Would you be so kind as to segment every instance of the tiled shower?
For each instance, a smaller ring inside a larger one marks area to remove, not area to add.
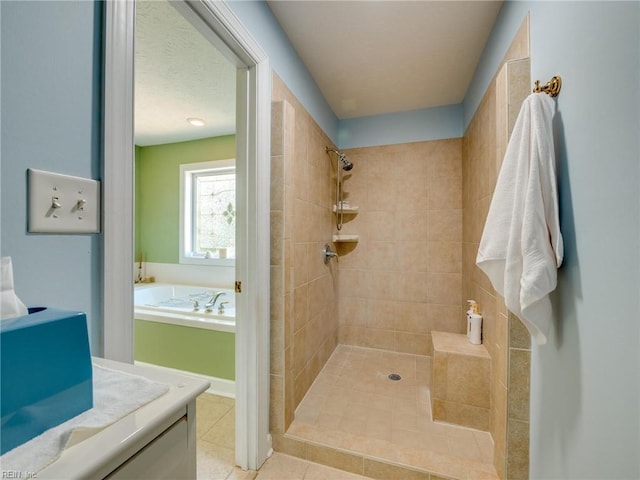
[[[376,478],[409,475],[413,478],[526,478],[528,470],[528,348],[517,318],[507,318],[501,299],[487,286],[474,264],[473,244],[478,243],[488,203],[486,191],[494,184],[498,169],[497,154],[506,144],[510,112],[526,94],[517,86],[528,85],[528,61],[510,63],[496,76],[464,138],[344,150],[355,167],[344,175],[344,198],[359,211],[346,217],[340,234],[358,235],[359,242],[333,243],[336,162],[324,149],[333,145],[282,81],[274,75],[272,112],[271,291],[271,429],[275,450]],[[432,422],[429,398],[432,350],[431,331],[464,333],[464,300],[474,294],[485,315],[485,346],[491,357],[489,426],[483,431]],[[526,19],[506,59],[528,57],[528,23]],[[322,250],[327,242],[340,256],[325,265]],[[406,377],[395,384],[385,376],[397,369]]]

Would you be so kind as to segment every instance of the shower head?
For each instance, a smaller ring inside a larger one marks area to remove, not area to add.
[[[333,152],[337,155],[338,159],[341,163],[342,169],[345,171],[350,171],[353,167],[353,163],[348,160],[345,154],[344,154],[337,150],[332,148],[326,147],[326,152]]]
[[[338,154],[340,161],[341,161],[343,170],[348,171],[352,169],[354,164],[350,162],[347,158],[345,154],[341,153]]]

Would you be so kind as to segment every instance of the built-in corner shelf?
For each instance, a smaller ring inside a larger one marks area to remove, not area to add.
[[[342,243],[349,242],[354,243],[359,241],[359,236],[357,235],[337,234],[338,235],[333,235],[333,243]]]
[[[357,206],[343,206],[342,211],[343,214],[352,214],[354,215],[358,213],[359,207]],[[335,213],[339,213],[339,210],[337,205],[333,205],[333,212]]]

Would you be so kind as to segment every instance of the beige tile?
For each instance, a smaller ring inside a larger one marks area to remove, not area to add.
[[[431,273],[427,275],[427,303],[451,305],[460,305],[462,301],[462,275],[449,273]]]
[[[299,458],[306,458],[306,444],[299,440],[295,439],[282,435],[277,434],[272,436],[273,440],[273,447],[275,451],[295,456]]]
[[[258,472],[253,470],[243,470],[238,467],[234,467],[225,480],[254,480],[256,477]],[[197,478],[203,478],[202,476]]]
[[[228,413],[233,409],[233,405],[229,406],[228,404],[208,401],[198,401],[196,406],[197,424],[196,428],[198,437],[203,436],[212,428]]]
[[[489,409],[490,405],[490,394],[489,390],[490,370],[490,360],[486,358],[464,355],[450,354],[448,358],[447,374],[448,380],[446,394],[446,399],[453,403],[457,403]]]
[[[381,299],[371,299],[367,300],[367,311],[366,326],[369,328],[385,329],[390,330],[394,328],[395,318],[395,302],[390,297],[385,299],[383,296]]]
[[[421,472],[407,468],[402,467],[365,458],[364,463],[364,475],[367,477],[382,480],[429,480],[429,474],[425,472]]]
[[[400,240],[394,243],[396,254],[396,260],[395,269],[402,271],[407,271],[426,272],[428,269],[428,263],[427,250],[425,247],[425,238],[413,241]]]
[[[429,332],[428,313],[429,305],[423,302],[404,302],[396,301],[394,305],[394,329],[399,331],[420,333],[425,334]]]
[[[367,347],[379,349],[392,350],[394,347],[394,330],[389,330],[368,328],[365,332],[365,344]]]
[[[479,462],[483,460],[482,453],[477,443],[477,442],[472,430],[459,429],[451,431],[456,433],[454,434],[450,434],[447,438],[449,449],[449,453],[452,455]]]
[[[395,351],[420,355],[426,355],[428,352],[428,347],[429,337],[425,334],[419,334],[411,332],[401,332],[395,331]]]
[[[337,469],[311,462],[309,462],[309,465],[304,477],[304,480],[365,480],[366,477],[352,473]]]
[[[224,479],[234,470],[235,458],[234,450],[222,447],[218,445],[199,439],[197,443],[196,454],[196,458],[197,478],[202,479]]]
[[[507,447],[508,457],[515,457],[523,459],[528,459],[529,451],[529,423],[512,419],[508,419],[507,438]]]
[[[418,302],[425,303],[428,301],[429,293],[429,286],[428,284],[429,274],[424,272],[401,271],[396,274],[394,285],[395,287],[394,298],[399,301],[406,302]]]
[[[462,245],[458,242],[427,242],[428,271],[432,273],[462,273]]]
[[[479,432],[462,429],[462,438],[472,444],[453,456],[455,426],[431,422],[428,410],[419,403],[428,401],[428,391],[423,395],[418,395],[419,387],[414,384],[407,385],[408,389],[398,395],[400,385],[385,379],[381,372],[387,373],[390,367],[404,368],[408,379],[414,376],[419,364],[422,369],[431,364],[426,357],[340,345],[328,361],[329,366],[341,365],[341,376],[322,372],[297,411],[303,411],[308,401],[311,405],[331,399],[329,408],[343,413],[333,415],[327,414],[327,421],[322,427],[296,422],[289,428],[289,433],[297,438],[304,438],[318,447],[325,445],[335,446],[315,454],[329,456],[333,462],[345,462],[353,468],[359,468],[358,457],[364,455],[390,463],[402,461],[406,463],[407,451],[419,445],[421,454],[414,452],[417,463],[409,463],[417,468],[431,467],[427,471],[435,472],[444,477],[465,478],[472,465],[483,465],[482,461],[493,454],[489,435],[479,436]],[[293,444],[297,455],[308,455],[305,448],[309,448],[298,442]],[[275,434],[274,443],[276,450],[282,446],[284,438]],[[338,387],[337,381],[346,377],[351,380]],[[368,387],[369,391],[357,390],[354,381],[363,388]],[[325,394],[319,395],[315,393],[315,388],[322,388]],[[343,408],[340,398],[347,399],[347,405]],[[376,390],[384,390],[388,395],[376,394]],[[337,453],[339,458],[335,459],[333,453]],[[407,427],[403,431],[398,426]],[[353,369],[353,376],[348,372]]]
[[[432,332],[432,339],[436,352],[447,352],[453,354],[463,355],[483,358],[488,360],[490,357],[485,346],[481,344],[477,345],[471,344],[467,339],[465,334],[458,334],[447,332]]]
[[[272,102],[271,109],[271,155],[282,155],[284,151],[283,140],[284,142],[284,125],[283,102]]]
[[[476,438],[476,441],[480,450],[483,462],[488,463],[492,463],[493,459],[494,447],[493,440],[489,432],[482,432],[475,430],[474,434]]]
[[[284,479],[293,480],[300,480],[304,479],[309,463],[301,459],[275,452],[272,457],[268,459],[258,472],[256,480],[280,480]]]
[[[428,303],[426,304],[427,324],[427,331],[439,331],[457,333],[466,333],[466,322],[462,308],[458,305],[441,305]]]
[[[430,472],[430,478],[437,478],[438,475],[447,478],[452,478],[459,479],[466,478],[467,468],[460,458],[441,453],[429,451],[422,449],[410,447],[402,450],[399,454],[399,461],[404,464],[414,466],[421,469],[424,469]]]
[[[531,347],[531,337],[528,331],[520,319],[513,315],[509,317],[509,345],[511,348],[530,349]]]
[[[518,457],[509,455],[506,460],[506,478],[528,478],[529,470],[529,461],[528,457]]]
[[[435,176],[428,179],[428,210],[457,210],[462,208],[462,177],[449,177]]]
[[[510,355],[508,401],[508,411],[507,413],[509,417],[523,421],[529,421],[529,409],[530,387],[529,383],[530,371],[530,350],[509,349]]]
[[[270,426],[272,432],[279,433],[284,433],[284,403],[285,399],[284,384],[284,377],[281,376],[271,375],[270,390],[270,403],[269,407],[270,411]]]
[[[471,428],[488,431],[490,424],[490,420],[489,409],[445,401],[433,398],[432,402],[433,414],[435,420],[442,421]]]
[[[224,447],[231,449],[235,449],[235,408],[233,408],[202,436],[201,438],[206,441]]]
[[[427,241],[445,241],[462,242],[462,210],[430,210],[427,215],[428,221]]]
[[[390,223],[387,227],[393,226],[394,240],[399,241],[423,241],[427,236],[428,217],[426,211],[416,211],[405,209],[399,209],[394,215],[394,222]]]
[[[310,461],[347,471],[352,473],[363,474],[363,457],[358,455],[354,455],[334,449],[317,445],[308,444],[307,447],[307,459]]]

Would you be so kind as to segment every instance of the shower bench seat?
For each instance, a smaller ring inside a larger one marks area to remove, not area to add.
[[[431,403],[434,420],[456,424],[476,429],[488,431],[490,423],[490,392],[489,387],[491,358],[485,346],[471,344],[465,334],[433,331],[432,334],[433,352]]]

